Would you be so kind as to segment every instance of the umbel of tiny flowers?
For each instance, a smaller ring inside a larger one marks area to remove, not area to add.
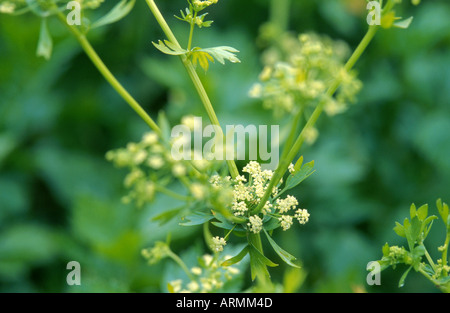
[[[327,37],[311,33],[303,34],[296,36],[290,33],[284,33],[274,46],[269,47],[263,54],[262,60],[264,67],[259,76],[259,82],[254,84],[249,93],[251,97],[261,99],[262,103],[265,108],[274,110],[277,117],[302,111],[306,114],[310,113],[307,109],[314,108],[319,100],[325,102],[325,111],[331,116],[344,112],[350,104],[355,102],[357,94],[363,85],[356,77],[356,73],[345,71],[345,61],[349,54],[349,47],[342,41],[334,41]],[[331,82],[337,79],[341,80],[341,84],[335,97],[324,95]]]
[[[283,230],[288,230],[293,223],[294,217],[301,224],[307,223],[310,215],[306,209],[296,208],[299,204],[297,199],[293,195],[288,195],[284,198],[280,198],[280,190],[279,186],[272,189],[272,197],[265,203],[261,212],[256,214],[253,211],[260,202],[269,185],[270,180],[273,175],[273,171],[269,170],[262,170],[261,165],[255,161],[251,161],[243,168],[243,172],[248,174],[248,180],[244,175],[240,175],[233,179],[230,177],[223,178],[218,175],[214,175],[209,182],[216,188],[221,188],[225,186],[231,186],[233,190],[233,195],[231,203],[231,211],[235,217],[243,218],[244,225],[248,231],[257,234],[262,231],[264,223],[272,219],[276,220]],[[289,168],[293,171],[293,163]],[[289,214],[294,211],[294,215]]]
[[[218,3],[218,0],[192,0],[191,4],[193,8],[196,12],[199,12],[212,5]]]
[[[213,160],[209,161],[205,159],[188,161],[184,160],[174,160],[172,153],[172,145],[179,138],[168,139],[164,136],[160,136],[155,132],[150,131],[144,134],[139,142],[131,142],[127,144],[125,148],[108,151],[105,158],[119,168],[125,168],[129,170],[128,174],[124,177],[124,185],[129,191],[127,195],[122,198],[125,203],[134,202],[138,207],[142,206],[153,201],[158,193],[165,194],[176,199],[186,202],[186,206],[197,201],[203,202],[207,201],[209,196],[216,196],[218,202],[223,201],[222,197],[216,193],[210,191],[210,185],[207,180],[209,172],[214,172],[223,165],[223,161],[217,162]],[[185,187],[185,191],[181,193],[177,193],[171,190],[171,185],[178,183]],[[182,119],[183,123],[189,125],[190,119],[187,117]]]
[[[181,279],[177,279],[168,283],[169,292],[174,293],[211,293],[220,291],[226,284],[240,274],[240,270],[236,267],[231,266],[229,267],[224,267],[221,265],[226,258],[230,256],[214,257],[208,254],[206,254],[198,258],[198,266],[191,267],[190,270],[191,276],[189,281],[185,282]]]

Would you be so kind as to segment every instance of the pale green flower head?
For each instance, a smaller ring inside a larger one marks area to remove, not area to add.
[[[193,8],[196,12],[199,12],[212,5],[218,3],[218,0],[193,0],[191,4]]]

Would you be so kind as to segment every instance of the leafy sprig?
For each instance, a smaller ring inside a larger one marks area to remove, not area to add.
[[[206,72],[209,68],[210,62],[218,61],[219,63],[223,64],[227,61],[234,63],[241,63],[236,54],[240,51],[232,47],[226,46],[220,46],[208,48],[192,47],[192,43],[195,26],[202,28],[212,26],[213,20],[205,21],[208,12],[198,16],[198,13],[213,4],[218,2],[216,1],[188,1],[189,7],[185,9],[185,12],[180,11],[182,17],[175,16],[176,18],[189,24],[190,26],[190,31],[187,49],[185,49],[174,43],[168,40],[161,41],[161,40],[153,44],[158,50],[166,54],[170,55],[185,56],[195,66],[199,65]]]
[[[407,240],[407,247],[391,246],[387,243],[382,248],[383,257],[378,261],[380,265],[380,271],[390,267],[394,268],[399,264],[404,264],[408,266],[407,270],[402,275],[398,285],[400,287],[404,286],[407,277],[412,269],[423,275],[437,287],[444,292],[450,292],[450,278],[448,275],[450,268],[447,261],[448,255],[448,249],[450,238],[450,223],[449,208],[447,204],[438,199],[436,205],[441,219],[445,226],[445,243],[437,249],[443,255],[437,261],[433,260],[428,252],[424,242],[431,230],[434,220],[439,219],[437,215],[429,215],[427,203],[418,208],[413,203],[410,208],[410,218],[405,218],[402,224],[396,221],[394,230],[397,235]],[[422,259],[426,259],[427,263]]]

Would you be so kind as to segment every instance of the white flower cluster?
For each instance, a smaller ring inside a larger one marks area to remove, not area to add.
[[[225,260],[232,257],[230,255],[220,259],[216,259],[212,256],[207,254],[200,258],[199,262],[200,266],[191,267],[190,272],[195,276],[188,283],[184,284],[182,280],[178,279],[170,282],[169,285],[171,292],[178,293],[204,293],[217,292],[224,286],[226,282],[231,280],[236,275],[240,274],[240,270],[234,266],[222,267],[220,264]]]
[[[226,244],[227,243],[225,239],[221,237],[215,236],[217,237],[213,237],[212,240],[211,249],[215,252],[219,252],[223,251],[223,248]]]
[[[131,189],[129,194],[123,199],[125,202],[136,201],[137,205],[141,206],[145,203],[153,200],[157,187],[158,177],[169,174],[175,177],[184,177],[187,173],[187,167],[182,162],[173,160],[170,151],[161,143],[157,134],[153,132],[145,133],[140,142],[136,143],[129,143],[126,147],[112,151],[107,152],[106,159],[114,163],[118,167],[131,169],[124,180],[124,186]]]
[[[317,105],[318,101],[325,101],[325,111],[331,116],[345,111],[349,103],[355,102],[355,98],[362,85],[355,75],[346,71],[344,65],[349,51],[346,44],[313,34],[303,34],[297,37],[290,34],[286,34],[280,38],[279,44],[268,49],[263,56],[263,62],[265,66],[259,77],[259,82],[254,85],[249,92],[250,97],[261,99],[265,108],[273,109],[277,115],[296,113],[299,108],[313,107]],[[335,97],[324,97],[330,83],[336,79],[341,81],[340,87]]]
[[[16,10],[17,4],[10,1],[4,1],[0,3],[0,13],[11,14]]]
[[[194,9],[194,10],[198,12],[214,4],[218,3],[218,0],[194,0],[192,1],[192,5]]]
[[[309,213],[304,209],[297,209],[298,203],[297,199],[293,196],[289,195],[284,198],[276,198],[280,191],[278,187],[274,187],[271,191],[271,197],[267,200],[262,209],[260,214],[251,214],[252,210],[256,208],[261,201],[269,185],[271,179],[274,173],[270,170],[262,170],[261,165],[255,161],[251,161],[243,168],[243,172],[248,174],[248,179],[242,175],[237,176],[234,180],[229,177],[223,178],[217,175],[211,177],[210,182],[215,188],[220,188],[231,185],[233,190],[231,206],[231,210],[235,216],[249,219],[246,223],[248,230],[254,233],[259,233],[263,228],[264,219],[267,217],[277,218],[283,230],[288,230],[293,223],[293,219],[296,218],[300,224],[305,224],[309,219]],[[294,172],[294,166],[291,164],[289,168],[290,173]],[[293,216],[289,215],[291,211],[296,213]]]

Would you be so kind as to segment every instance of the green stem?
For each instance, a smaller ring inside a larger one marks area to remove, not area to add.
[[[187,275],[191,281],[195,281],[196,279],[189,270],[186,265],[179,256],[174,253],[170,250],[169,249],[168,255],[171,259],[175,261],[183,270]]]
[[[256,234],[252,232],[248,232],[248,242],[251,244],[258,250],[263,254],[263,250],[261,238],[260,233],[258,233]]]
[[[259,213],[269,198],[274,186],[278,184],[291,163],[304,143],[305,131],[314,127],[324,108],[325,102],[321,100],[305,125],[290,151],[285,158],[281,160],[269,184],[263,197],[253,213]],[[366,34],[344,67],[346,71],[350,71],[366,49],[378,30],[378,26],[370,26]],[[336,78],[327,91],[325,96],[332,97],[340,85],[341,81]]]
[[[185,201],[190,201],[194,199],[191,197],[181,195],[174,192],[164,187],[159,185],[155,185],[155,189],[160,192],[168,196],[178,200]]]
[[[421,265],[418,271],[420,273],[423,275],[431,282],[436,286],[439,287],[439,283],[434,279],[425,271],[424,270]]]
[[[290,9],[291,0],[272,0],[270,10],[270,22],[276,27],[277,33],[282,34],[288,30],[289,23]]]
[[[264,255],[262,243],[261,238],[261,234],[259,233],[256,234],[252,232],[248,232],[247,235],[247,239],[248,243],[258,250],[260,253]],[[258,279],[260,279],[259,283],[263,286],[267,287],[271,284],[271,280],[270,276],[263,275],[262,277],[258,276]],[[266,267],[268,266],[264,265],[262,266]]]
[[[231,230],[229,230],[229,232],[225,235],[224,240],[228,240],[228,238],[232,233],[237,226],[237,223],[236,226],[235,224]]]
[[[107,81],[116,91],[129,105],[146,123],[147,125],[159,135],[161,135],[161,131],[157,124],[153,120],[145,111],[139,104],[128,92],[120,83],[114,76],[103,62],[89,42],[83,33],[82,33],[75,27],[67,24],[66,18],[61,11],[56,10],[58,17],[63,24],[67,26],[70,31],[75,37],[83,49],[86,54],[90,59],[94,65]]]
[[[195,21],[194,23],[196,16],[197,18],[197,12],[195,12],[194,15],[193,19],[190,24],[190,32],[189,37],[187,50],[190,51],[192,46],[193,35],[195,26]]]
[[[180,56],[182,62],[186,69],[202,102],[210,120],[213,125],[218,127],[223,134],[220,134],[222,138],[226,138],[224,134],[212,104],[202,83],[191,61],[184,55]],[[146,0],[147,3],[151,11],[165,34],[171,43],[180,48],[181,48],[179,43],[153,0]],[[235,163],[234,160],[226,160],[232,178],[236,178],[239,174],[239,172]]]
[[[298,113],[295,116],[292,122],[292,124],[290,132],[285,144],[282,155],[281,155],[280,159],[285,159],[287,156],[290,150],[288,149],[293,145],[295,138],[295,137],[300,120],[303,114],[303,110],[301,108]]]
[[[429,254],[427,250],[424,245],[425,251],[425,255],[434,272],[435,272],[436,274],[437,270],[436,266],[433,260]]]

